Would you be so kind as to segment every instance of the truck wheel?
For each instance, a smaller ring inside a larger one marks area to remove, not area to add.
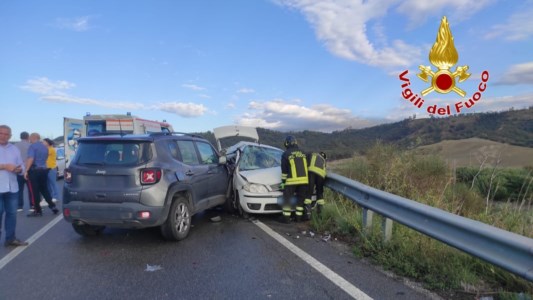
[[[166,240],[174,241],[178,241],[182,240],[187,237],[191,227],[191,220],[192,218],[188,202],[186,198],[180,195],[178,198],[174,200],[171,206],[167,219],[163,225],[161,225],[161,232],[163,236]]]
[[[76,233],[77,233],[82,236],[95,236],[101,234],[105,228],[105,226],[94,226],[86,224],[81,225],[73,223],[72,226]]]

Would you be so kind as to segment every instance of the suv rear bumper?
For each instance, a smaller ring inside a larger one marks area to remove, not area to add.
[[[71,223],[79,223],[119,228],[143,228],[161,225],[165,221],[167,213],[163,207],[157,207],[147,206],[137,203],[89,203],[78,201],[73,201],[63,205],[64,219]],[[139,218],[139,212],[150,212],[150,217],[146,219]]]

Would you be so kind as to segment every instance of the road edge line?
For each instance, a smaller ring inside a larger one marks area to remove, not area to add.
[[[281,235],[259,220],[252,222],[281,244],[328,279],[333,283],[343,290],[349,295],[355,299],[362,299],[369,300],[373,299],[355,286],[333,271],[313,257],[286,239]]]
[[[1,259],[0,260],[0,271],[12,260],[29,247],[39,238],[60,221],[63,219],[63,215],[61,214],[54,219],[48,223],[42,228],[25,241],[30,244],[27,246],[20,246],[14,249]]]

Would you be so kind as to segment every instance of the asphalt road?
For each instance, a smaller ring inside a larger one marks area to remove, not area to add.
[[[94,238],[84,238],[75,233],[69,224],[45,209],[43,218],[27,218],[23,212],[19,212],[17,234],[19,239],[26,240],[53,220],[60,221],[3,266],[0,262],[0,299],[230,299],[354,299],[351,295],[341,288],[343,280],[369,297],[376,299],[429,299],[428,295],[414,290],[397,280],[387,276],[370,265],[355,258],[347,247],[334,241],[325,242],[320,235],[310,236],[301,232],[305,230],[304,224],[279,225],[272,217],[264,216],[255,221],[242,219],[217,210],[206,211],[193,217],[193,227],[187,239],[180,242],[167,242],[162,239],[158,229],[131,230],[117,229],[106,229],[102,235]],[[296,255],[265,231],[263,225],[278,233],[285,240],[316,260],[338,277],[332,281],[325,276],[329,272],[319,271]],[[4,262],[14,254],[13,248],[0,248],[0,257]],[[214,216],[222,216],[222,222],[213,222],[209,219]]]

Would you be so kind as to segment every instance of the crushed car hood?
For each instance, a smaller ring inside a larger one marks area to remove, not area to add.
[[[245,178],[250,183],[257,183],[267,185],[272,185],[281,183],[281,167],[273,167],[275,168],[261,169],[245,171],[240,171],[239,174]]]

